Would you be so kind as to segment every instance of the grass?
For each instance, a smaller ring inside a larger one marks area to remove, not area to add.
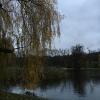
[[[20,69],[16,67],[12,68],[13,67],[0,67],[1,68],[0,73],[0,89],[6,88],[7,87],[12,86],[17,83],[20,82],[21,78],[20,71]]]
[[[30,96],[20,95],[9,93],[0,92],[0,100],[48,100],[46,99],[41,98]]]
[[[46,69],[45,70],[44,76],[45,76],[41,83],[42,86],[43,87],[45,87],[50,86],[48,87],[52,86],[56,86],[60,84],[60,82],[61,84],[63,80],[64,82],[67,77],[67,71],[62,69],[54,68],[48,68]]]
[[[23,69],[16,67],[9,67],[11,66],[7,67],[9,66],[5,67],[1,67],[0,65],[1,70],[0,71],[0,80],[6,80],[18,78],[20,77],[20,71]]]

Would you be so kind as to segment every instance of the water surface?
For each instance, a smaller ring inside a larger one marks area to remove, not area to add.
[[[27,91],[30,91],[31,93],[34,92],[37,96],[49,98],[47,99],[52,100],[100,100],[100,71],[98,70],[82,71],[84,70],[74,70],[72,71],[66,71],[67,75],[65,80],[65,78],[61,80],[55,81],[54,80],[51,82],[47,81],[49,82],[42,81],[40,85],[38,85],[40,86],[33,90],[34,89],[30,89],[30,90],[17,86],[8,88],[10,89],[8,90],[13,93],[24,94],[26,90]]]

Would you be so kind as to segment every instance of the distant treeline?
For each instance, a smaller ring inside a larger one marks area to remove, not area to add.
[[[53,50],[47,50],[46,55],[43,56],[45,57],[41,57],[40,55],[40,58],[41,62],[38,61],[38,65],[39,64],[43,62],[45,65],[46,66],[52,67],[56,67],[60,68],[58,67],[74,68],[100,68],[100,51],[98,50],[99,51],[94,51],[88,50],[88,52],[85,52],[84,46],[79,45],[75,45],[77,46],[73,46],[70,50],[65,49],[67,50],[59,49],[58,51],[57,49]],[[36,62],[36,57],[32,55],[31,54],[25,57],[23,56],[18,55],[15,53],[10,54],[0,53],[0,66],[15,66],[17,65],[23,67],[21,66],[25,66],[28,59],[28,58],[33,59],[32,62]]]
[[[75,45],[77,46],[74,46],[70,49],[72,50],[60,50],[62,49],[58,50],[52,50],[46,57],[45,55],[46,61],[46,66],[56,67],[60,67],[75,68],[99,68],[100,66],[100,53],[99,51],[95,52],[97,51],[90,51],[89,49],[89,52],[85,52],[84,47],[80,45]]]

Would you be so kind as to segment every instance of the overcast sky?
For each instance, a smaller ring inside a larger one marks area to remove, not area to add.
[[[69,48],[74,45],[79,44],[79,43],[93,50],[100,48],[100,0],[58,0],[58,6],[59,10],[63,15],[64,13],[64,18],[61,23],[61,35],[60,39],[55,39],[55,46],[53,47],[57,48],[61,48],[66,49],[64,48]]]

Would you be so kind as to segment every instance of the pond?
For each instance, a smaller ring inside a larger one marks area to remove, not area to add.
[[[39,86],[35,89],[34,90],[32,89],[27,89],[17,86],[11,87],[7,90],[10,92],[20,94],[24,94],[26,90],[27,91],[28,91],[32,93],[34,92],[37,96],[42,97],[44,97],[50,100],[100,100],[100,70],[90,70],[86,71],[80,70],[72,70],[70,71],[66,71],[67,75],[63,80],[58,80],[57,82],[57,80],[50,82],[49,81],[45,82],[46,81],[41,82]]]

